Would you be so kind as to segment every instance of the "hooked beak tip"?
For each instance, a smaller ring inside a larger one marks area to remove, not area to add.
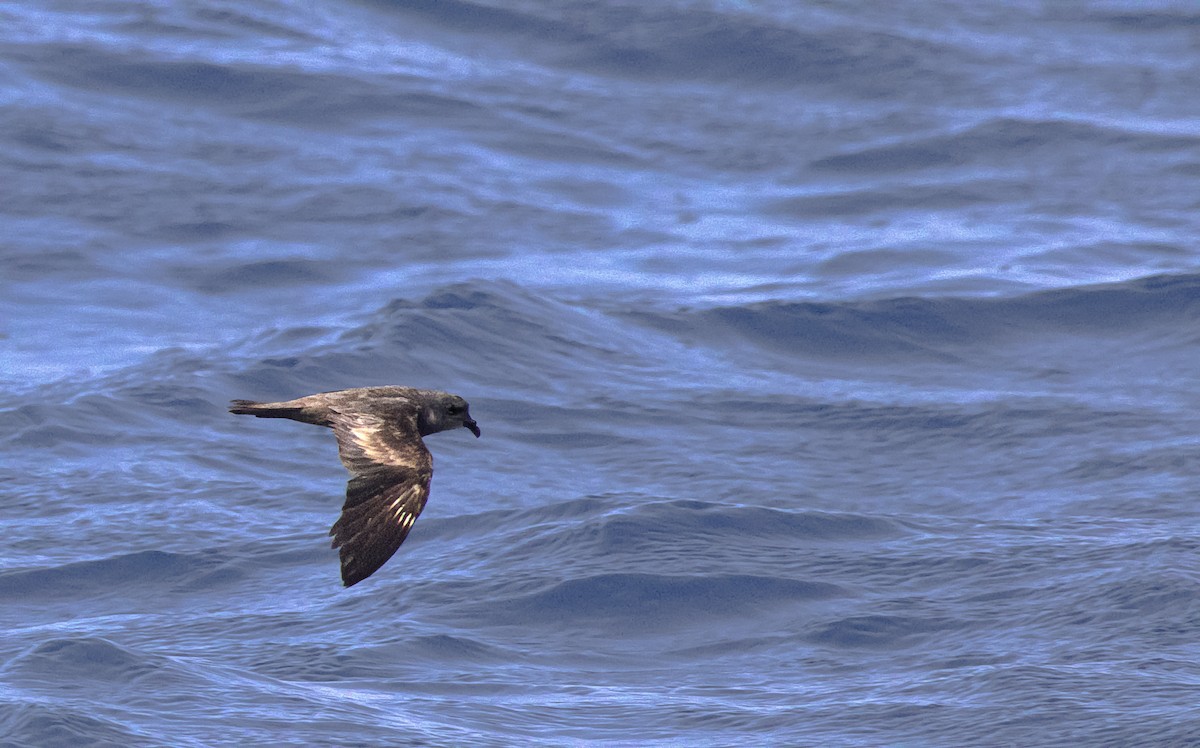
[[[468,429],[474,434],[476,438],[480,438],[481,432],[476,422],[472,420],[464,421],[464,426]]]

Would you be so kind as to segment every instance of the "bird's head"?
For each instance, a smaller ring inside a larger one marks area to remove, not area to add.
[[[477,438],[481,433],[477,423],[470,417],[468,404],[462,397],[442,392],[426,391],[423,406],[419,411],[418,422],[419,433],[426,435],[460,427],[468,428]]]

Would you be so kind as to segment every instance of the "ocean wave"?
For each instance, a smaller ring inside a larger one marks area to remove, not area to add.
[[[374,119],[395,116],[435,119],[442,122],[476,120],[487,112],[478,104],[451,95],[409,88],[402,97],[392,85],[328,71],[317,73],[297,68],[221,61],[164,59],[109,50],[95,44],[46,44],[27,51],[21,61],[37,78],[63,86],[90,91],[100,90],[157,102],[172,101],[207,107],[213,111],[256,120],[270,120],[308,129],[340,129]]]
[[[337,340],[284,359],[274,358],[247,365],[247,371],[236,378],[244,382],[247,395],[334,389],[340,382],[347,386],[400,381],[450,389],[455,381],[486,379],[493,397],[502,397],[507,390],[524,393],[535,387],[542,392],[548,406],[554,395],[570,385],[559,374],[583,366],[604,367],[618,375],[639,361],[639,354],[653,347],[638,338],[638,330],[626,329],[605,315],[507,283],[479,282],[452,285],[433,292],[418,301],[396,299],[344,331]]]
[[[943,619],[897,615],[867,615],[849,617],[827,623],[809,637],[811,641],[820,645],[841,648],[865,648],[895,651],[913,646],[930,636],[942,634],[949,629],[963,628],[963,623]]]
[[[74,599],[82,595],[94,601],[101,598],[120,597],[136,592],[140,595],[149,587],[167,590],[203,579],[221,563],[222,559],[209,555],[185,554],[154,550],[147,550],[88,561],[81,561],[50,567],[0,572],[0,599]]]
[[[646,573],[627,573],[617,572],[561,581],[535,593],[494,601],[488,607],[487,622],[496,625],[508,625],[535,620],[541,622],[552,621],[597,622],[619,617],[632,625],[669,625],[683,621],[745,616],[771,607],[825,599],[847,594],[843,588],[831,583],[764,576],[734,574],[730,575],[680,576]]]
[[[863,301],[817,302],[771,302],[669,313],[635,312],[632,317],[691,342],[721,347],[733,342],[748,343],[775,351],[816,357],[893,361],[911,359],[952,362],[983,347],[1027,343],[1038,338],[1067,335],[1084,336],[1151,335],[1177,345],[1192,345],[1200,334],[1200,275],[1186,274],[1142,278],[1121,283],[1058,289],[1011,297],[913,297]]]
[[[58,638],[45,641],[6,663],[3,669],[8,677],[20,681],[52,682],[60,686],[84,687],[86,682],[127,682],[156,671],[159,663],[154,663],[145,657],[101,637],[79,637],[75,638]]]
[[[776,87],[805,83],[842,86],[865,95],[913,88],[914,84],[939,85],[942,92],[958,83],[954,65],[925,66],[923,60],[958,56],[957,50],[927,40],[836,25],[827,31],[811,25],[766,23],[748,13],[731,13],[701,8],[585,3],[567,15],[514,10],[480,2],[456,1],[431,3],[420,0],[377,0],[367,3],[390,17],[420,20],[444,32],[485,36],[492,45],[502,40],[512,45],[512,53],[558,66],[625,78],[720,81]]]
[[[54,703],[10,701],[0,704],[0,732],[6,745],[17,746],[43,746],[72,745],[83,746],[116,745],[135,747],[162,745],[158,741],[150,739],[119,719],[110,719],[99,715],[97,710],[91,705],[72,706],[57,698]]]
[[[788,552],[818,543],[835,545],[890,541],[912,532],[904,523],[885,517],[732,504],[694,500],[667,500],[615,494],[602,497],[587,497],[516,511],[498,510],[459,516],[430,524],[428,537],[463,539],[467,534],[493,540],[502,550],[503,562],[521,568],[539,568],[581,563],[583,559],[621,559],[624,567],[631,570],[680,574],[736,557],[740,548],[772,548],[771,557],[785,560]],[[592,569],[589,561],[583,568]]]
[[[989,164],[1000,160],[1021,162],[1029,159],[1055,157],[1081,149],[1125,149],[1133,151],[1176,151],[1195,147],[1195,137],[1126,128],[1115,125],[1065,120],[1000,118],[989,119],[958,132],[946,134],[934,134],[884,145],[873,145],[812,161],[812,168],[840,173],[878,174],[928,168]]]

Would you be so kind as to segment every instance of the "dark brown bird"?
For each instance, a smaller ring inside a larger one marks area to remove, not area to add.
[[[285,402],[263,403],[234,399],[229,412],[268,418],[285,418],[332,428],[338,442],[340,460],[351,474],[341,515],[331,528],[332,547],[339,549],[343,584],[348,587],[370,576],[392,557],[403,542],[427,501],[432,473],[432,458],[421,437],[461,426],[480,437],[480,429],[469,413],[468,404],[463,398],[445,392],[397,386],[379,386],[320,393]]]

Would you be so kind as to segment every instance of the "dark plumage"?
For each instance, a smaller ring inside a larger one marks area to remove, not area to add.
[[[343,583],[348,587],[370,576],[398,550],[427,501],[432,473],[432,458],[420,437],[463,426],[479,437],[480,429],[470,416],[466,400],[444,392],[393,386],[350,389],[316,394],[285,402],[263,403],[234,399],[229,412],[268,418],[285,418],[332,428],[338,442],[340,459],[351,474],[341,515],[331,528],[332,547],[339,549]]]

